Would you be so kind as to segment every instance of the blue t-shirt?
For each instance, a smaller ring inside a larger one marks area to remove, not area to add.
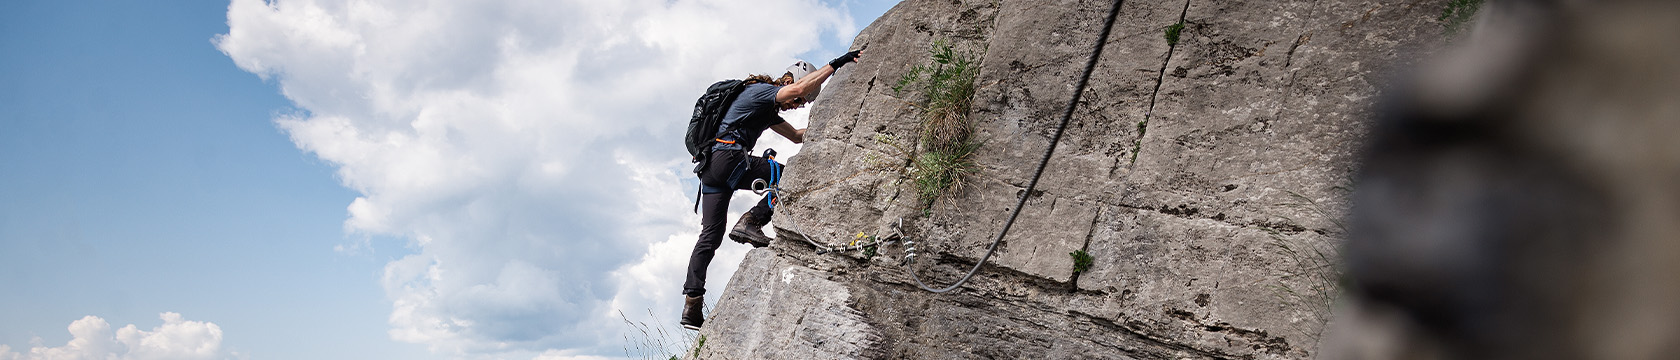
[[[717,137],[720,141],[714,145],[713,150],[751,150],[764,130],[768,128],[786,122],[778,114],[775,98],[781,86],[759,83],[748,85],[730,106],[724,117]]]

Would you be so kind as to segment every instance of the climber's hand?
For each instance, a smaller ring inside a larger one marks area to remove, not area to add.
[[[855,62],[859,59],[863,49],[859,49],[847,53],[831,61],[828,65],[832,67],[837,71],[846,64],[851,62]]]

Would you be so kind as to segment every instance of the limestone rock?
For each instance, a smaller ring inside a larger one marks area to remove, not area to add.
[[[852,47],[868,46],[866,60],[838,72],[813,108],[805,147],[788,168],[782,187],[789,189],[773,223],[781,236],[771,247],[749,254],[702,333],[708,338],[702,359],[811,358],[894,358],[927,359],[1020,358],[1165,359],[1204,358],[1294,359],[1313,357],[1335,291],[1332,270],[1356,151],[1383,73],[1406,59],[1407,51],[1444,40],[1437,18],[1446,0],[1401,3],[1347,0],[1125,2],[1090,84],[1036,191],[1023,194],[1088,57],[1111,2],[1096,0],[905,0],[859,34]],[[891,88],[911,67],[927,62],[929,46],[942,38],[981,60],[971,115],[983,144],[975,160],[982,168],[967,188],[923,211],[905,174],[919,121],[910,99]],[[903,246],[886,245],[872,258],[855,252],[820,254],[790,229],[824,243],[842,243],[860,233],[884,235],[902,218],[905,236],[918,242],[919,260],[902,267]],[[951,294],[920,291],[909,272],[941,286],[960,278],[986,251],[1019,196],[1030,196],[1019,221],[975,278]],[[1075,275],[1070,251],[1089,252],[1096,262],[1089,271]],[[1163,30],[1181,21],[1185,24],[1177,44],[1168,44]]]
[[[699,358],[738,359],[760,358],[773,359],[864,359],[877,337],[858,311],[847,306],[851,299],[849,290],[840,283],[828,279],[825,273],[801,266],[770,251],[755,248],[745,259],[731,281],[731,288],[746,290],[726,292],[714,307],[713,316],[704,327],[707,340],[698,350]]]

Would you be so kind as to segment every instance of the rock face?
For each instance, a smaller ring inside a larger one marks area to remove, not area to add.
[[[1041,182],[1032,194],[1022,194],[1082,71],[1111,3],[1091,0],[906,0],[859,34],[853,47],[868,46],[864,62],[848,66],[832,79],[813,110],[806,145],[789,166],[782,186],[792,192],[777,209],[778,242],[751,253],[734,276],[702,333],[707,339],[697,355],[708,359],[876,358],[1087,358],[1140,359],[1313,357],[1333,297],[1335,250],[1357,148],[1381,77],[1413,48],[1444,39],[1438,18],[1447,0],[1396,2],[1334,0],[1125,2],[1103,55]],[[916,110],[891,87],[915,65],[927,63],[930,44],[942,38],[975,55],[980,64],[971,116],[984,143],[975,159],[981,168],[964,190],[923,210],[905,176],[905,145],[919,133]],[[902,218],[905,236],[918,242],[918,260],[902,267],[903,246],[888,245],[872,258],[855,252],[822,254],[787,230],[795,228],[822,243],[841,243],[859,233],[884,234]],[[992,259],[958,291],[942,295],[920,290],[910,276],[911,271],[937,286],[956,281],[982,256],[1019,196],[1030,196],[1023,213]],[[1082,249],[1095,259],[1089,271],[1074,274],[1071,253]],[[1176,45],[1166,41],[1165,28],[1184,23]]]

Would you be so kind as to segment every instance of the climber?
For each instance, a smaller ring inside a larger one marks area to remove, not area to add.
[[[685,328],[698,331],[704,320],[703,314],[706,272],[716,250],[721,244],[728,206],[734,190],[749,189],[755,180],[771,181],[771,168],[765,158],[750,155],[753,146],[764,130],[769,129],[797,144],[803,142],[805,129],[796,129],[781,118],[777,112],[800,108],[816,98],[823,83],[843,65],[859,60],[861,49],[840,56],[818,70],[802,60],[789,67],[784,75],[774,80],[764,75],[754,75],[745,80],[748,84],[729,107],[724,117],[711,152],[698,176],[703,188],[701,198],[702,228],[689,262],[684,289],[685,300],[680,323]],[[772,216],[768,196],[740,217],[728,235],[732,240],[758,247],[768,246],[771,239],[761,231]]]

